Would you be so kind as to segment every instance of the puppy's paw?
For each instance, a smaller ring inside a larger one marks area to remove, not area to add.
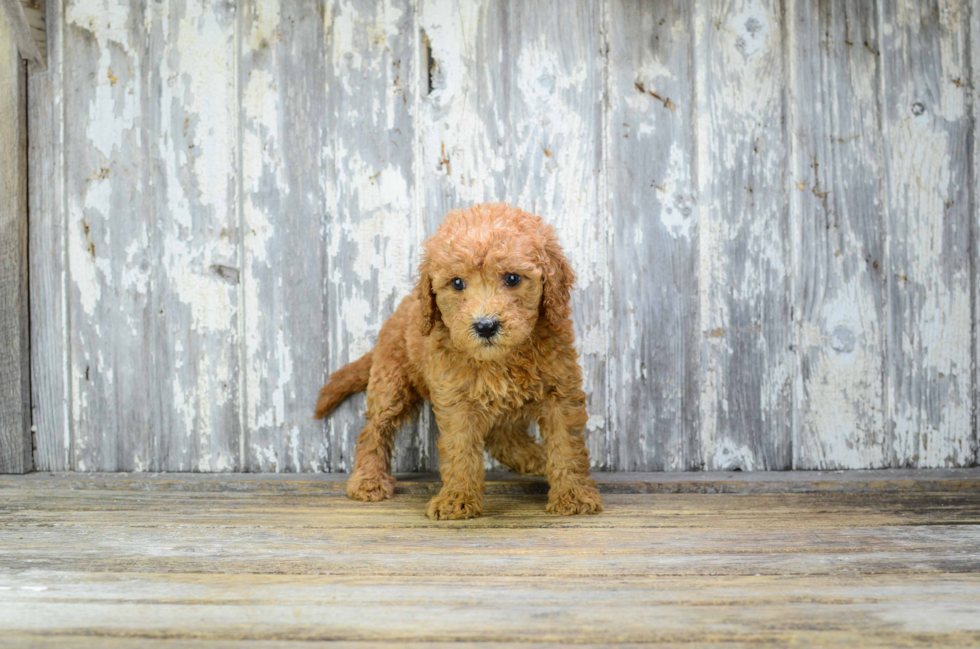
[[[432,520],[447,520],[475,518],[482,514],[482,499],[478,498],[472,494],[466,494],[459,491],[445,489],[431,499],[427,507],[426,514]]]
[[[549,493],[549,500],[546,508],[547,512],[559,515],[596,514],[603,511],[602,498],[594,484],[584,484],[560,489],[552,488]]]
[[[395,479],[391,475],[385,474],[367,474],[354,472],[347,481],[347,493],[350,499],[368,502],[375,502],[391,498],[394,494]]]

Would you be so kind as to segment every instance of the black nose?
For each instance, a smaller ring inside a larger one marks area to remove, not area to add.
[[[493,337],[498,332],[500,325],[499,321],[494,319],[482,318],[475,321],[473,325],[474,331],[480,336],[488,339]]]

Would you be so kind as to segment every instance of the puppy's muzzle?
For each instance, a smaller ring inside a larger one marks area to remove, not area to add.
[[[474,321],[472,327],[475,333],[482,338],[488,340],[494,337],[498,332],[500,328],[500,323],[497,319],[481,318]]]

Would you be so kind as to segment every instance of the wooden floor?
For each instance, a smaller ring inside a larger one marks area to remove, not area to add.
[[[390,646],[403,643],[472,645],[660,643],[681,646],[980,646],[980,470],[765,474],[620,474],[602,478],[607,512],[595,517],[560,518],[546,515],[543,483],[511,478],[490,482],[483,519],[436,523],[423,517],[426,500],[439,485],[429,476],[402,480],[395,499],[381,504],[358,504],[342,497],[343,481],[331,476],[59,475],[0,476],[0,646],[166,647],[305,646],[317,640],[354,646]]]

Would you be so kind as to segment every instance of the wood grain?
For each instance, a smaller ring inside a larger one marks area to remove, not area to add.
[[[153,469],[176,471],[227,471],[236,469],[239,455],[239,375],[238,312],[239,252],[236,168],[237,152],[236,12],[228,3],[188,1],[154,6],[143,19],[147,50],[142,70],[145,86],[140,118],[146,143],[146,179],[155,221],[147,231],[151,258],[135,284],[148,281],[147,300],[151,358],[144,379],[152,407]]]
[[[980,150],[974,142],[971,148],[973,168],[971,202],[973,218],[971,222],[973,232],[971,262],[973,294],[972,328],[973,332],[972,341],[973,351],[972,381],[974,392],[973,419],[973,445],[975,457],[974,465],[980,465],[980,264],[977,253],[980,252]],[[971,11],[970,31],[972,83],[974,92],[971,96],[972,115],[974,128],[973,136],[976,137],[976,126],[980,121],[980,98],[975,91],[980,69],[980,11],[974,6]]]
[[[901,469],[838,471],[748,472],[596,472],[595,478],[599,491],[608,494],[788,494],[812,493],[867,494],[948,492],[976,492],[980,487],[980,469]],[[128,491],[135,492],[162,491],[170,493],[249,493],[318,496],[345,494],[347,474],[247,473],[92,473],[64,472],[0,478],[0,490],[17,489],[28,483],[39,482],[47,489],[64,493],[94,489],[106,492]],[[510,473],[488,472],[485,492],[495,495],[540,495],[548,492],[544,478],[521,476]],[[397,474],[396,494],[433,494],[438,492],[441,483],[438,473]]]
[[[330,256],[330,272],[328,280],[328,350],[316,388],[326,381],[327,374],[358,358],[372,348],[382,325],[413,287],[420,254],[419,242],[425,233],[419,221],[417,197],[417,106],[419,89],[419,36],[415,2],[404,0],[335,3],[330,21],[328,95],[333,160],[330,187],[331,220],[324,232]],[[356,437],[364,424],[365,398],[361,394],[345,403],[327,419],[330,471],[349,471],[352,467]],[[431,470],[437,466],[434,429],[426,422],[407,424],[397,435],[392,468],[397,471]],[[306,403],[316,402],[315,389]],[[317,437],[323,436],[321,426],[316,426]]]
[[[783,39],[784,8],[781,0],[716,1],[699,4],[695,10],[696,112],[699,213],[705,216],[699,225],[699,280],[701,324],[700,411],[702,455],[706,469],[776,470],[792,468],[793,377],[796,371],[792,331],[787,163],[789,159],[786,108],[787,74]]]
[[[69,249],[73,343],[72,347],[73,467],[82,470],[99,467],[120,470],[228,470],[237,466],[237,273],[235,157],[237,136],[235,79],[235,15],[222,4],[174,3],[142,8],[121,3],[108,11],[99,3],[73,2],[66,7],[70,91],[67,110],[75,119],[66,119]]]
[[[113,488],[102,482],[127,483],[126,476],[0,477],[0,630],[0,644],[18,641],[45,646],[79,645],[96,638],[109,647],[126,639],[136,646],[185,646],[236,641],[282,646],[301,641],[405,643],[663,643],[741,646],[783,645],[966,646],[980,641],[980,555],[975,540],[980,528],[980,497],[975,491],[710,495],[698,494],[606,495],[607,512],[597,517],[555,518],[544,513],[545,496],[489,494],[483,519],[434,523],[423,516],[426,494],[402,495],[381,504],[355,503],[337,494],[281,491],[282,484],[311,482],[305,477],[165,476],[169,488],[146,490],[135,475],[129,487]],[[235,485],[246,479],[260,487],[245,494]],[[228,486],[218,491],[203,489],[204,484]],[[76,488],[64,489],[62,480],[73,479]]]
[[[29,26],[40,60],[31,70],[32,73],[46,69],[46,65],[48,58],[47,27],[47,0],[19,0],[23,10],[26,21]]]
[[[50,34],[48,66],[44,72],[34,71],[28,78],[28,125],[30,137],[28,163],[29,230],[32,418],[36,430],[35,469],[42,471],[63,471],[71,468],[70,389],[69,381],[70,331],[69,327],[65,173],[65,115],[62,0],[48,0],[46,25]]]
[[[700,354],[698,279],[698,224],[700,217],[695,184],[695,100],[692,52],[693,4],[685,1],[653,3],[627,0],[611,2],[607,26],[609,111],[607,122],[609,193],[612,217],[612,253],[609,257],[610,310],[619,316],[609,320],[610,339],[618,342],[616,353],[608,355],[610,460],[606,463],[621,470],[689,470],[702,467],[699,427],[699,376]]]
[[[326,190],[331,134],[327,127],[324,19],[310,3],[264,0],[243,4],[240,55],[242,158],[239,162],[243,201],[241,218],[244,254],[242,277],[243,383],[244,407],[241,469],[251,471],[275,471],[326,468],[323,432],[313,419],[310,405],[325,374],[322,361],[327,349],[324,339],[331,327],[326,315],[328,255],[324,241],[329,205]]]
[[[244,227],[246,256],[243,277],[244,294],[246,441],[242,466],[248,471],[344,471],[352,467],[354,440],[363,423],[364,396],[352,397],[322,424],[311,418],[317,392],[330,373],[370,350],[385,319],[410,290],[418,255],[415,241],[413,80],[417,43],[411,2],[327,3],[320,7],[304,2],[256,2],[246,5],[242,47]],[[425,467],[425,443],[411,429],[400,437],[395,467]]]
[[[5,40],[14,42],[22,58],[31,62],[41,71],[46,67],[46,45],[45,41],[43,0],[0,0],[3,7],[7,22]]]
[[[793,184],[792,199],[796,268],[795,295],[800,381],[797,393],[797,429],[793,449],[794,469],[876,468],[890,465],[885,420],[886,295],[884,205],[880,97],[876,91],[881,85],[880,41],[877,3],[829,0],[819,3],[791,2],[788,19],[791,48]]]
[[[884,3],[881,11],[885,142],[884,147],[887,171],[888,283],[888,413],[891,463],[896,466],[952,466],[973,461],[977,454],[968,432],[972,422],[972,370],[967,367],[972,345],[970,250],[971,214],[968,152],[973,132],[969,106],[968,3],[955,0],[934,0],[920,3]]]
[[[579,280],[571,302],[589,415],[587,442],[594,465],[607,466],[609,462],[605,365],[608,323],[606,294],[607,228],[600,199],[602,58],[601,17],[597,2],[523,3],[514,1],[461,3],[425,0],[421,4],[421,25],[428,47],[430,90],[421,102],[421,162],[425,192],[423,218],[427,232],[433,232],[447,211],[482,201],[505,201],[542,216],[555,226]]]
[[[28,286],[27,121],[27,87],[26,66],[18,54],[6,16],[0,18],[0,473],[24,473],[32,470],[30,367],[29,292]]]
[[[969,466],[977,462],[978,236],[975,128],[978,13],[966,0],[885,3],[874,0],[720,0],[702,3],[391,0],[250,0],[240,6],[219,1],[47,0],[50,70],[34,70],[28,81],[31,361],[37,468],[52,470],[347,471],[365,400],[357,394],[321,425],[310,417],[317,390],[330,372],[370,349],[383,322],[412,286],[420,245],[449,209],[484,200],[505,200],[541,214],[555,226],[580,279],[573,306],[590,416],[587,442],[595,468],[655,470]],[[427,409],[396,438],[395,469],[432,472],[437,466],[435,421]]]
[[[154,320],[162,314],[152,312],[150,277],[155,267],[152,245],[155,210],[143,140],[143,97],[149,99],[142,64],[146,40],[143,11],[127,2],[79,2],[65,2],[64,55],[66,213],[70,347],[71,423],[71,468],[78,470],[145,470],[159,466],[151,379],[154,375]]]

